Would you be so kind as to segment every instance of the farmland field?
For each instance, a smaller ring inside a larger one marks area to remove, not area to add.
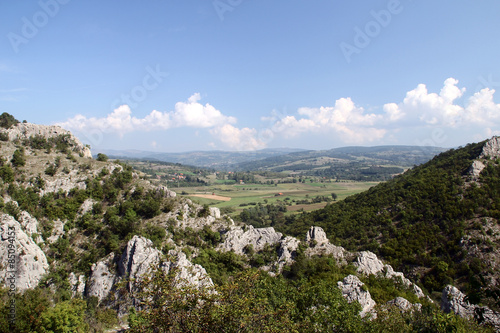
[[[297,211],[301,210],[308,211],[323,207],[327,204],[326,202],[307,204],[303,204],[297,203],[297,201],[310,200],[318,196],[322,196],[332,198],[332,193],[337,194],[337,200],[341,200],[351,195],[364,191],[377,184],[377,182],[332,182],[318,183],[314,182],[298,183],[284,183],[272,185],[263,184],[225,185],[221,185],[215,184],[211,186],[189,187],[170,188],[175,191],[180,195],[186,196],[195,202],[221,208],[228,207],[233,207],[235,211],[232,215],[240,213],[245,208],[258,204],[270,204],[279,202],[283,202],[287,203],[289,212]]]

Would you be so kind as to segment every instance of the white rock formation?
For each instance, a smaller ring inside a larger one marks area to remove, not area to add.
[[[9,288],[10,284],[14,284],[17,291],[21,292],[27,289],[34,288],[38,285],[39,281],[46,272],[49,266],[45,254],[29,235],[25,233],[20,223],[11,216],[6,214],[0,214],[0,283],[4,283]]]
[[[500,136],[495,136],[488,140],[483,147],[482,154],[478,157],[481,158],[488,158],[486,157],[496,158],[500,157]]]
[[[366,315],[370,313],[374,319],[377,317],[376,313],[374,310],[376,303],[371,297],[369,291],[362,288],[364,283],[360,281],[358,277],[354,275],[349,275],[342,281],[338,281],[337,283],[342,292],[343,297],[347,299],[349,303],[355,301],[359,302],[362,307],[360,314],[361,317],[365,317]]]
[[[234,227],[224,235],[224,242],[219,245],[218,249],[225,251],[233,251],[237,254],[244,255],[244,248],[249,245],[252,245],[255,251],[261,251],[268,244],[272,245],[279,243],[282,237],[282,234],[275,231],[273,227],[263,228],[255,228],[252,226],[248,226],[246,232],[240,227]]]
[[[52,243],[56,242],[59,238],[59,237],[65,235],[64,226],[65,223],[58,219],[53,222],[54,224],[51,235],[47,240],[51,243]]]
[[[50,126],[33,124],[29,123],[18,123],[7,130],[3,130],[8,134],[10,140],[20,139],[21,140],[28,139],[32,136],[39,135],[48,138],[56,137],[60,135],[69,135],[69,139],[75,143],[75,151],[80,154],[86,158],[92,158],[90,149],[82,144],[79,139],[74,136],[71,132],[64,129],[59,126],[51,125]]]
[[[305,253],[307,256],[320,255],[331,255],[338,260],[344,259],[345,249],[339,246],[336,246],[330,243],[323,229],[319,227],[312,226],[306,234],[306,241],[311,246],[306,249]]]
[[[167,256],[169,260],[162,262],[161,268],[167,273],[172,269],[178,269],[176,279],[177,286],[184,286],[188,285],[200,288],[207,288],[215,286],[204,268],[200,265],[191,263],[183,252],[180,251],[170,250]]]
[[[86,199],[82,204],[80,208],[78,213],[81,215],[83,215],[87,213],[87,212],[91,212],[94,204],[95,204],[95,201],[91,199]]]
[[[87,296],[96,296],[100,302],[107,297],[112,289],[114,284],[117,280],[114,267],[114,253],[111,253],[106,257],[96,263],[93,264],[91,268],[91,272],[89,280],[87,287]]]
[[[441,308],[443,311],[448,313],[452,311],[456,314],[464,318],[479,318],[479,320],[491,325],[494,326],[496,331],[500,331],[500,313],[494,311],[485,306],[480,306],[469,303],[466,299],[466,295],[464,294],[454,286],[449,285],[443,290],[441,302]]]
[[[418,303],[413,304],[404,298],[402,297],[396,297],[395,299],[388,302],[386,303],[389,305],[395,306],[399,308],[400,310],[404,312],[411,311],[415,310],[420,311],[422,307],[422,304]]]
[[[290,236],[286,236],[280,243],[280,247],[278,251],[278,259],[275,265],[277,272],[281,272],[284,266],[292,264],[294,260],[294,254],[299,246],[300,242],[299,240],[295,238]]]
[[[217,219],[221,218],[221,213],[219,208],[215,207],[210,207],[210,215],[215,218]]]
[[[72,292],[72,297],[82,297],[84,296],[85,288],[85,276],[82,274],[77,275],[72,272],[69,275],[68,279],[70,284],[70,289]]]
[[[24,231],[27,235],[31,237],[36,234],[38,236],[34,239],[36,243],[43,243],[44,241],[41,235],[38,234],[38,227],[39,223],[37,219],[32,216],[27,212],[26,211],[22,211],[19,215],[18,220]]]
[[[469,174],[471,175],[474,180],[478,180],[480,175],[481,171],[486,167],[485,164],[478,160],[475,160],[469,170]]]
[[[373,253],[369,251],[363,251],[358,253],[358,255],[353,263],[354,266],[357,267],[357,272],[360,274],[370,275],[370,274],[383,276],[387,278],[400,279],[404,286],[412,288],[413,292],[420,298],[425,297],[425,295],[419,286],[413,283],[405,277],[403,273],[394,271],[391,265],[384,265],[382,261]]]

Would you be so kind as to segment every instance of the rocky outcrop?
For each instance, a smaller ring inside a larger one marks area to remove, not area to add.
[[[394,271],[391,265],[384,265],[382,261],[373,253],[369,251],[363,251],[359,252],[353,264],[356,267],[359,274],[370,275],[372,274],[382,276],[386,278],[396,279],[396,280],[400,279],[404,286],[411,288],[418,298],[426,297],[420,287],[413,283],[405,277],[403,273]]]
[[[336,259],[340,261],[344,259],[345,251],[342,247],[331,244],[324,231],[321,227],[312,226],[306,234],[306,241],[309,245],[305,252],[306,256],[321,255],[332,255]]]
[[[59,126],[53,125],[48,126],[44,125],[40,125],[28,123],[19,123],[4,131],[8,134],[10,141],[17,139],[21,140],[28,139],[33,136],[39,135],[44,137],[48,139],[49,138],[57,137],[63,135],[67,135],[69,142],[75,143],[74,144],[73,150],[86,158],[92,158],[90,149],[82,144],[79,139],[74,136],[71,132],[64,129]]]
[[[416,303],[414,304],[402,297],[396,297],[395,299],[388,302],[387,301],[387,305],[395,306],[395,307],[399,308],[402,312],[413,311],[415,310],[420,311],[422,307],[421,303]]]
[[[157,195],[161,196],[162,197],[172,198],[176,197],[176,193],[168,189],[167,186],[163,186],[161,185],[157,187],[155,191]]]
[[[342,292],[343,297],[347,299],[349,303],[355,301],[359,302],[362,308],[359,316],[364,317],[368,314],[371,314],[373,318],[376,318],[376,313],[374,310],[376,303],[371,297],[369,291],[363,288],[364,283],[360,281],[358,277],[354,275],[349,275],[342,280],[344,281],[338,281],[337,283]]]
[[[167,273],[172,269],[177,269],[175,280],[178,287],[189,285],[199,288],[209,288],[215,286],[204,268],[200,265],[191,263],[183,252],[180,251],[170,250],[167,255],[168,260],[162,262],[161,268]]]
[[[43,195],[47,193],[53,193],[57,192],[61,190],[67,193],[71,190],[75,188],[76,189],[85,190],[86,188],[85,177],[64,177],[46,180],[45,183],[44,189],[40,191],[40,194]]]
[[[466,299],[466,295],[464,294],[454,286],[448,285],[443,291],[441,301],[441,308],[443,311],[448,313],[452,311],[461,317],[469,319],[475,318],[479,321],[493,326],[497,332],[500,331],[500,313],[494,311],[485,306],[480,306],[469,303]]]
[[[114,264],[114,253],[111,254],[91,266],[91,272],[89,282],[87,288],[87,296],[94,296],[98,298],[99,302],[103,301],[109,294],[113,288],[114,285],[117,280]]]
[[[278,250],[278,259],[275,265],[277,272],[281,272],[284,266],[289,265],[293,263],[296,251],[300,243],[298,239],[288,236],[281,240],[279,249]]]
[[[478,180],[481,172],[486,167],[485,164],[478,160],[475,160],[472,165],[469,169],[468,173],[473,179],[474,180]]]
[[[268,244],[273,245],[279,243],[282,237],[282,234],[275,231],[273,227],[263,228],[259,228],[257,229],[252,226],[248,226],[246,231],[240,227],[234,227],[225,234],[223,243],[219,245],[219,249],[225,251],[233,251],[237,254],[243,255],[245,247],[251,245],[255,251],[261,251]]]
[[[72,297],[82,297],[84,296],[85,288],[85,276],[82,274],[76,275],[75,273],[71,272],[69,275],[68,279],[70,284],[70,289],[72,293]]]
[[[25,211],[22,211],[19,215],[18,220],[24,231],[27,235],[31,237],[35,236],[34,241],[37,243],[43,243],[44,241],[41,235],[39,235],[38,230],[38,220]]]
[[[485,158],[489,157],[492,158],[496,158],[500,157],[500,137],[498,136],[494,136],[486,142],[480,155],[479,158]]]
[[[65,223],[58,219],[53,222],[54,224],[52,229],[52,233],[50,237],[47,238],[48,242],[52,243],[56,242],[59,238],[65,234],[64,225]]]
[[[0,214],[0,282],[7,284],[15,284],[16,290],[21,292],[27,289],[35,288],[44,274],[45,274],[49,266],[45,254],[30,236],[25,233],[20,223],[11,216],[6,214]],[[29,221],[26,225],[30,225]]]

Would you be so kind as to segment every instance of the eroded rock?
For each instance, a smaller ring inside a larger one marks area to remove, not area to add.
[[[371,314],[376,319],[376,313],[374,310],[376,303],[371,297],[369,291],[363,288],[364,283],[360,281],[358,277],[354,275],[349,275],[342,280],[344,281],[338,281],[337,283],[342,292],[343,297],[347,299],[349,303],[355,301],[359,302],[362,307],[360,314],[361,317],[365,317],[367,314]]]

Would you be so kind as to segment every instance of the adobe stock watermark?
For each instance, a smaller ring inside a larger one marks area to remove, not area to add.
[[[36,12],[29,18],[25,16],[21,17],[22,24],[20,32],[21,33],[9,32],[6,37],[8,38],[12,48],[15,53],[19,53],[21,45],[26,44],[38,35],[39,31],[49,23],[50,19],[55,17],[60,12],[61,5],[65,5],[71,1],[69,0],[41,0],[37,3],[41,9]]]
[[[16,321],[16,302],[15,298],[16,290],[16,243],[16,234],[14,226],[8,226],[7,237],[7,241],[8,257],[6,274],[5,283],[8,290],[9,302],[9,309],[8,320],[11,326],[15,325]]]
[[[242,4],[244,0],[213,0],[212,4],[219,17],[221,21],[224,21],[224,16],[226,12],[231,12],[237,7]]]
[[[400,14],[404,10],[399,0],[390,0],[387,4],[386,9],[382,9],[378,11],[372,10],[371,9],[370,14],[373,19],[366,23],[363,28],[357,26],[353,27],[355,32],[352,44],[345,42],[341,42],[339,46],[348,64],[352,62],[352,55],[361,53],[362,50],[369,46],[373,39],[380,35],[381,31],[391,23],[393,16]]]

